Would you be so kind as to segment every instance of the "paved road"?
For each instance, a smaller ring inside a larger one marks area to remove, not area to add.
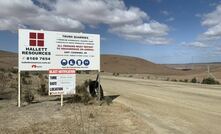
[[[196,84],[191,84],[171,82],[161,81],[145,80],[141,80],[130,78],[123,78],[108,76],[103,76],[102,81],[102,85],[106,93],[110,95],[121,95],[116,100],[130,107],[139,115],[147,121],[149,125],[153,128],[156,133],[161,134],[221,134],[221,86],[211,86]]]

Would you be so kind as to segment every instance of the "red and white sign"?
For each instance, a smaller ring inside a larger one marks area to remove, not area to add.
[[[23,71],[27,71],[48,70],[52,67],[60,69],[71,68],[78,70],[100,70],[100,35],[92,34],[73,33],[67,32],[61,32],[47,31],[35,30],[19,29],[19,44],[18,48],[19,52],[19,70]]]
[[[49,69],[49,74],[75,74],[76,73],[75,69]]]
[[[75,69],[49,69],[49,95],[58,95],[65,94],[63,95],[71,94],[75,94],[76,73]]]

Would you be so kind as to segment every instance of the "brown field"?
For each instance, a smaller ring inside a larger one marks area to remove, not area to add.
[[[4,75],[4,82],[1,81],[0,86],[0,133],[3,134],[48,134],[117,134],[126,134],[130,133],[145,134],[155,134],[154,130],[141,118],[130,108],[126,106],[115,101],[115,96],[105,96],[105,100],[100,102],[94,101],[93,100],[87,103],[68,102],[70,96],[64,96],[64,105],[62,108],[60,105],[60,96],[42,96],[38,94],[38,89],[40,89],[42,83],[48,83],[47,82],[46,75],[30,74],[27,76],[22,75],[22,86],[21,90],[22,102],[22,107],[20,108],[17,107],[17,80],[16,82],[17,75],[13,73],[9,72],[4,73],[0,71],[1,76]],[[30,104],[26,103],[24,99],[25,91],[30,90],[34,95],[34,101]],[[94,79],[95,75],[87,76],[83,75],[79,75],[77,78],[77,84],[79,85],[86,79],[90,77]],[[42,76],[46,79],[42,82]]]

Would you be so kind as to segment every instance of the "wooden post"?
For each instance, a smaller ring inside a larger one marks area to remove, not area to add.
[[[100,70],[98,73],[98,100],[100,101],[101,100],[101,96],[100,85]]]
[[[21,89],[20,80],[20,70],[18,70],[18,107],[21,107],[21,90],[20,87]]]
[[[61,108],[63,105],[63,93],[61,93]]]

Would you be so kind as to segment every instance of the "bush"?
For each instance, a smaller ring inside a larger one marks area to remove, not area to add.
[[[22,80],[22,84],[29,85],[33,84],[32,83],[32,80],[27,80],[27,79],[23,77]]]
[[[28,103],[29,103],[33,102],[34,98],[34,94],[30,91],[32,90],[26,90],[24,94],[24,100]]]
[[[2,72],[3,72],[7,71],[3,68],[0,68],[1,73]]]
[[[90,74],[90,72],[91,71],[87,70],[86,69],[85,74]]]
[[[18,86],[18,84],[16,83],[11,83],[10,87],[13,88],[17,88]]]
[[[170,81],[177,82],[177,80],[175,79],[173,79]]]
[[[76,88],[76,93],[81,94],[88,94],[87,88],[90,82],[91,82],[90,78],[89,80],[87,80],[81,85],[77,85]]]
[[[195,77],[191,79],[191,83],[197,83],[197,81],[196,77]]]
[[[187,84],[188,80],[189,79],[184,79],[184,83],[185,81]]]
[[[129,75],[129,77],[133,77],[133,75]]]
[[[41,84],[41,86],[38,90],[38,93],[43,96],[48,95],[48,90],[46,88],[46,84]]]
[[[4,73],[0,73],[0,80],[1,80],[0,84],[0,88],[4,89],[6,86],[8,82],[8,80]]]
[[[24,74],[24,77],[30,77],[30,73],[26,71]]]
[[[43,77],[44,77],[42,73],[39,73],[38,77],[39,79],[43,79]]]
[[[32,74],[36,76],[38,76],[40,73],[36,71],[33,71]]]
[[[113,76],[119,76],[119,73],[115,73],[114,71]]]
[[[73,95],[68,99],[67,103],[77,103],[81,102],[81,96],[77,95],[79,94],[75,94]]]
[[[8,73],[8,75],[9,79],[13,79],[13,74],[12,73]]]
[[[78,70],[77,69],[76,74],[81,74],[81,72],[82,71]]]
[[[72,96],[69,100],[69,102],[73,103],[77,103],[81,102],[85,104],[89,104],[87,103],[93,99],[92,97],[91,97],[89,92],[87,88],[88,87],[90,82],[91,82],[91,80],[87,80],[81,85],[77,85],[76,88],[76,94]]]
[[[204,84],[220,84],[218,80],[217,82],[214,78],[208,77],[209,78],[204,78],[201,83]]]
[[[10,72],[14,73],[12,74],[17,74],[18,73],[18,69],[13,68],[9,70],[11,71]]]

